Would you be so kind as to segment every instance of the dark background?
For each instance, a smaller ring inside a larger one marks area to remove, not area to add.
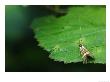
[[[59,62],[53,61],[54,60],[48,58],[48,56],[50,53],[46,51],[42,48],[39,46],[37,46],[38,44],[37,40],[34,38],[34,34],[32,29],[31,28],[32,20],[33,22],[34,18],[38,18],[44,16],[51,15],[55,15],[53,16],[59,17],[65,15],[67,12],[68,7],[72,7],[70,6],[60,6],[60,10],[54,8],[56,7],[52,6],[20,6],[12,5],[14,6],[8,5],[6,5],[5,8],[5,71],[8,72],[105,72],[106,70],[106,65],[104,64],[82,64],[82,62],[76,63],[64,64],[63,62]]]

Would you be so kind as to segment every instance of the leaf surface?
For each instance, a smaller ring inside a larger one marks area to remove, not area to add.
[[[39,46],[43,47],[46,50],[50,52],[49,58],[56,60],[54,61],[62,61],[65,63],[77,62],[81,62],[82,60],[82,56],[80,55],[79,48],[79,42],[80,38],[82,40],[84,45],[91,53],[94,57],[95,59],[94,63],[105,63],[106,61],[106,54],[105,50],[106,46],[105,44],[106,40],[105,37],[106,21],[106,9],[103,7],[86,6],[84,7],[74,7],[70,8],[68,14],[64,16],[57,18],[53,16],[45,16],[40,18],[33,21],[32,27],[34,31],[35,35],[35,37],[38,41],[39,42]]]

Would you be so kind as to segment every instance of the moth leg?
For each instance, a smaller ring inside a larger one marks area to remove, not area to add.
[[[82,56],[83,62],[83,64],[87,64],[87,54],[86,53]]]
[[[87,64],[87,58],[86,55],[83,59],[83,64]]]
[[[87,54],[85,53],[82,57],[82,58],[86,57]]]
[[[81,50],[79,55],[81,56],[82,52],[81,54]]]

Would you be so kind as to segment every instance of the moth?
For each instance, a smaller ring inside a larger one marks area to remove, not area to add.
[[[79,44],[80,52],[81,56],[82,54],[83,64],[87,64],[88,61],[94,60],[94,58],[91,54],[89,50],[82,44],[81,43]]]

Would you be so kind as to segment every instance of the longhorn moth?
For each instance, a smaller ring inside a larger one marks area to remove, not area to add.
[[[83,64],[88,64],[86,63],[90,60],[94,60],[94,58],[91,54],[89,50],[86,48],[85,47],[80,41],[79,45],[80,51],[81,56],[82,54]],[[81,41],[82,41],[82,40],[81,39]]]

